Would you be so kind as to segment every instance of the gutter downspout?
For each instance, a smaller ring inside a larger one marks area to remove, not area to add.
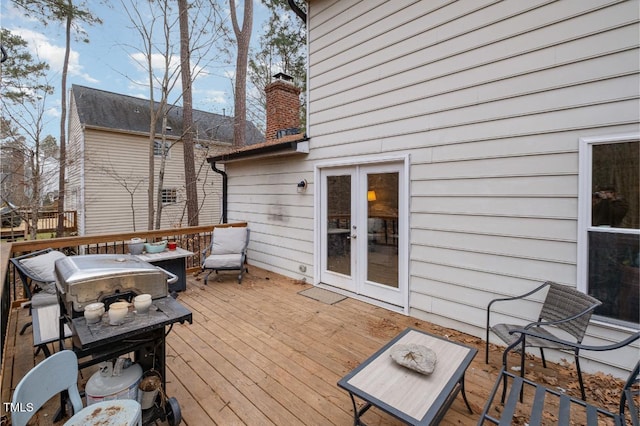
[[[222,197],[222,223],[227,223],[227,195],[228,197],[227,190],[227,175],[225,171],[217,169],[214,161],[210,163],[212,170],[222,176],[222,192],[223,190]]]
[[[301,18],[306,25],[307,20],[307,16],[305,12],[301,10],[299,6],[296,4],[294,0],[288,0],[288,4],[289,6],[296,15]]]

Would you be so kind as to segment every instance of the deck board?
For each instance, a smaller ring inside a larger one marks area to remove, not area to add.
[[[193,312],[193,324],[175,324],[167,339],[167,395],[178,399],[185,425],[351,425],[353,408],[348,394],[337,387],[337,381],[405,328],[414,327],[434,334],[447,335],[479,350],[466,375],[466,392],[475,414],[469,414],[461,397],[456,398],[441,425],[473,425],[496,378],[501,353],[497,348],[491,357],[492,365],[484,365],[484,345],[480,339],[348,298],[331,306],[297,294],[310,286],[252,266],[241,284],[237,285],[236,273],[211,276],[206,286],[197,275],[189,274],[187,288],[177,299]],[[27,309],[14,308],[11,312],[2,380],[2,400],[9,401],[11,392],[21,377],[44,357],[41,353],[34,358],[30,328],[22,337],[17,334],[23,324],[29,320]],[[399,421],[373,408],[363,418],[370,425],[400,425]],[[32,424],[49,425],[56,407],[55,401],[48,403]],[[81,388],[92,372],[83,370],[80,380]]]

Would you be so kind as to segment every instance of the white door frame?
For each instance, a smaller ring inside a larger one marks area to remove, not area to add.
[[[321,170],[328,168],[373,165],[381,163],[404,163],[400,177],[400,190],[403,194],[400,199],[398,227],[399,241],[403,242],[398,246],[398,258],[399,288],[402,293],[402,306],[398,306],[352,293],[334,287],[326,286],[332,290],[366,302],[405,314],[409,314],[409,250],[410,246],[409,231],[410,181],[410,155],[406,155],[344,158],[337,160],[316,163],[314,167],[314,182],[316,182],[316,188],[314,192],[314,285],[322,287],[325,285],[321,281],[321,269],[322,243],[323,239],[321,221],[322,192]]]

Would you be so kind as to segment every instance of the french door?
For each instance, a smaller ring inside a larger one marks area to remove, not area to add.
[[[405,206],[404,163],[385,163],[325,168],[321,169],[320,210],[321,281],[332,286],[390,304],[404,307],[407,281],[402,267],[406,251],[402,249],[405,245]]]

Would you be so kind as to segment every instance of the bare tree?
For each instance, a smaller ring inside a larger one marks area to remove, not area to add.
[[[0,100],[3,115],[1,130],[3,154],[3,163],[11,159],[9,164],[3,164],[2,186],[3,190],[1,195],[3,203],[20,202],[21,206],[28,207],[28,211],[21,214],[23,220],[28,223],[32,240],[37,237],[39,212],[44,198],[44,189],[51,180],[57,170],[57,159],[53,158],[57,153],[55,147],[55,140],[51,135],[44,137],[43,132],[46,124],[45,117],[48,96],[53,93],[53,88],[47,79],[48,65],[32,56],[27,50],[27,44],[22,38],[3,29],[2,34],[3,43],[12,53],[8,60],[2,64],[2,96]]]
[[[239,27],[235,0],[230,0],[230,10],[234,33],[236,37],[237,45],[234,104],[234,147],[243,146],[246,142],[246,94],[247,72],[248,57],[253,21],[253,0],[244,0],[244,7],[242,28]]]
[[[165,157],[168,152],[166,141],[166,117],[169,111],[168,98],[171,89],[175,86],[178,69],[172,66],[173,50],[170,42],[171,29],[177,22],[171,20],[171,8],[168,0],[161,0],[147,3],[146,11],[141,11],[142,5],[138,2],[133,0],[128,3],[122,2],[123,7],[139,36],[142,43],[143,58],[137,60],[140,66],[145,69],[147,76],[146,83],[137,83],[148,87],[149,93],[149,112],[150,116],[149,133],[147,205],[148,212],[147,219],[147,226],[149,230],[159,227],[162,205],[161,194],[164,171],[161,163],[157,186],[155,179],[155,160],[156,144],[160,144],[161,159]],[[160,76],[156,75],[156,66],[154,61],[158,57],[162,63]],[[161,128],[161,141],[156,141],[158,124],[159,120],[163,124]],[[156,38],[155,30],[158,25],[162,25],[161,36]],[[158,87],[160,99],[156,103],[155,94]],[[136,46],[130,46],[134,49],[140,49]]]
[[[64,206],[65,184],[66,152],[66,87],[69,57],[70,53],[72,29],[84,42],[88,42],[86,34],[79,24],[84,23],[90,24],[102,23],[102,21],[88,10],[86,1],[81,1],[76,4],[71,0],[12,0],[15,4],[24,10],[27,15],[32,16],[39,20],[44,25],[48,25],[51,21],[65,23],[65,52],[61,82],[61,106],[60,129],[60,158],[58,200],[58,218],[57,235],[62,237],[64,230]]]
[[[262,0],[269,11],[269,17],[263,27],[256,48],[252,50],[249,62],[249,82],[254,88],[247,93],[249,106],[247,112],[254,123],[264,123],[266,119],[266,100],[265,87],[272,82],[272,78],[276,73],[282,72],[294,78],[295,85],[301,88],[301,102],[300,121],[303,128],[306,124],[306,101],[304,97],[306,92],[306,22],[298,17],[298,13],[306,13],[305,6],[298,6],[295,14],[287,0]]]
[[[185,177],[185,185],[187,201],[188,226],[197,226],[199,222],[198,211],[194,150],[193,113],[192,84],[190,67],[189,28],[189,21],[187,0],[178,0],[179,13],[181,70],[183,96],[183,145]]]
[[[148,225],[149,229],[160,228],[163,207],[162,196],[166,158],[171,148],[176,142],[169,143],[167,139],[167,116],[174,107],[169,101],[172,91],[179,82],[178,75],[184,69],[182,80],[183,90],[176,98],[175,104],[181,100],[186,104],[183,109],[192,112],[192,102],[189,90],[197,77],[215,57],[210,55],[217,43],[226,33],[215,2],[196,0],[189,5],[196,10],[192,17],[187,13],[176,12],[172,6],[173,2],[169,0],[155,0],[147,3],[148,9],[141,13],[142,4],[132,0],[128,3],[123,2],[123,6],[143,44],[142,59],[136,59],[147,74],[147,81],[139,84],[146,86],[149,91],[149,103],[150,119],[149,136]],[[187,205],[193,197],[196,203],[195,212],[189,212],[188,218],[189,224],[198,223],[197,193],[189,194],[189,181],[195,187],[195,178],[193,130],[194,126],[193,120],[186,117],[180,137],[183,142],[187,139],[185,149],[192,152],[185,152],[185,184],[187,188]],[[187,59],[179,58],[174,48],[176,39],[182,36],[182,26],[179,33],[176,29],[183,18],[189,21],[184,30],[187,34],[186,48],[183,53],[181,40],[181,56],[185,55]],[[160,164],[156,165],[154,152],[159,152]],[[162,124],[159,136],[157,130],[159,121]],[[140,53],[139,46],[128,46],[134,49]],[[161,26],[161,30],[156,33],[156,29]],[[191,58],[195,59],[190,67]],[[191,164],[191,173],[187,165]]]

